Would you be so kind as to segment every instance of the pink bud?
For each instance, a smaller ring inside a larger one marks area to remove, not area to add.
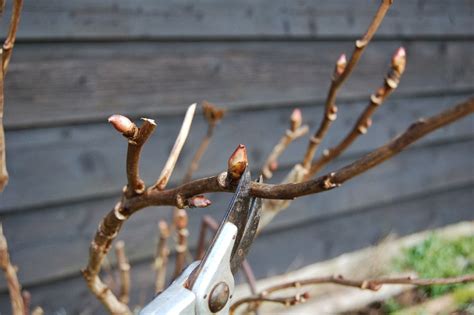
[[[189,207],[198,208],[204,208],[210,205],[211,205],[212,202],[204,196],[202,195],[197,195],[199,196],[195,196],[189,199],[188,202]]]
[[[291,125],[290,127],[293,132],[301,126],[302,122],[302,114],[300,109],[297,108],[293,110],[293,111],[290,118]]]
[[[228,176],[229,176],[231,180],[235,180],[240,179],[240,178],[244,172],[248,164],[247,154],[245,145],[241,144],[239,144],[235,151],[233,153],[230,157],[228,161]]]
[[[115,129],[126,136],[132,136],[134,133],[137,127],[136,126],[130,119],[126,117],[121,115],[117,114],[113,115],[108,118],[108,122],[112,124]]]
[[[405,48],[401,47],[397,49],[392,58],[392,68],[401,75],[404,72],[406,64],[406,53]]]
[[[335,74],[337,75],[341,75],[345,70],[347,63],[346,55],[345,54],[341,54],[336,63]]]

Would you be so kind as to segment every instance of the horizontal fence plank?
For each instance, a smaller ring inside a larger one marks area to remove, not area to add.
[[[472,203],[472,186],[401,201],[379,207],[375,207],[359,212],[355,212],[346,216],[338,216],[323,220],[307,220],[305,224],[259,236],[250,251],[249,260],[258,278],[280,274],[320,260],[328,259],[349,251],[353,251],[377,243],[390,233],[394,233],[400,236],[465,220],[473,220]],[[103,308],[88,290],[83,279],[76,273],[73,277],[31,287],[25,286],[32,294],[32,305],[42,305],[48,315],[58,312],[70,314],[103,314]],[[152,297],[154,273],[151,269],[151,262],[148,260],[132,265],[132,278],[131,305],[142,305]],[[4,290],[0,296],[0,312],[9,313],[8,295]],[[127,253],[133,248],[132,244],[127,243],[126,247]],[[26,261],[17,261],[21,268],[25,265]],[[43,269],[50,269],[48,265]]]
[[[5,128],[30,127],[96,121],[105,119],[109,115],[118,112],[135,116],[182,113],[189,104],[206,99],[234,110],[259,106],[269,107],[299,103],[320,103],[324,100],[337,56],[343,52],[349,53],[352,49],[352,42],[283,42],[171,43],[136,42],[130,43],[18,44],[5,85]],[[434,41],[406,42],[373,42],[368,48],[353,76],[339,93],[342,99],[364,99],[376,90],[386,73],[391,55],[402,43],[408,51],[408,66],[395,96],[463,91],[472,91],[474,76],[474,44],[468,41]]]
[[[117,194],[125,183],[125,171],[126,141],[105,122],[100,124],[75,125],[64,127],[11,131],[6,133],[8,166],[11,176],[9,184],[0,198],[0,212],[24,209],[67,202],[69,200],[76,200]],[[217,129],[215,135],[196,176],[213,175],[225,169],[228,156],[239,143],[247,144],[250,162],[254,169],[262,165],[275,144],[287,128],[291,108],[280,108],[240,112],[229,112]],[[433,114],[466,98],[468,94],[455,96],[396,99],[389,99],[374,116],[374,125],[367,134],[354,143],[348,150],[347,154],[355,154],[368,151],[384,143],[420,117]],[[148,184],[155,180],[173,145],[182,117],[173,116],[157,119],[159,127],[145,147],[141,164],[142,176]],[[340,104],[339,117],[321,148],[333,145],[347,133],[366,104],[365,101],[348,104]],[[203,117],[196,117],[191,133],[175,171],[172,179],[174,183],[181,179],[206,129]],[[420,142],[449,141],[473,136],[474,117],[468,117],[433,134]],[[279,163],[283,166],[300,162],[307,144],[307,138],[297,141],[281,158]],[[322,108],[318,106],[307,106],[302,108],[305,120],[310,124],[311,130],[315,130],[322,114]]]
[[[346,215],[365,208],[394,203],[418,195],[436,196],[438,191],[468,185],[470,189],[467,197],[472,198],[474,178],[472,156],[474,148],[474,140],[432,146],[428,145],[410,150],[376,168],[345,184],[341,188],[328,192],[296,199],[289,210],[282,213],[268,228],[268,234],[313,220]],[[47,280],[60,278],[76,273],[85,264],[87,249],[101,218],[117,202],[112,198],[46,208],[40,210],[2,216],[5,232],[10,242],[12,259],[23,263],[20,274],[25,284],[40,283]],[[145,209],[131,218],[124,227],[119,237],[127,242],[129,255],[132,260],[143,259],[153,254],[156,237],[156,224],[159,219],[171,218],[171,209],[165,207]],[[213,204],[210,208],[189,211],[189,228],[191,235],[197,236],[202,215],[211,214],[217,218],[221,217],[231,194],[209,194]],[[282,170],[278,176],[282,176],[286,170]],[[345,164],[348,160],[339,162]]]
[[[365,31],[379,4],[377,0],[352,2],[340,0],[335,1],[313,0],[294,1],[274,0],[214,0],[194,1],[138,0],[134,1],[120,0],[95,1],[91,0],[74,1],[48,0],[25,1],[24,10],[19,35],[20,40],[35,39],[41,40],[46,39],[125,39],[148,38],[152,39],[227,38],[343,38],[359,36]],[[472,20],[474,16],[474,5],[470,0],[428,1],[417,0],[394,2],[378,32],[379,37],[404,37],[411,38],[441,36],[472,36],[474,32],[472,28]],[[7,26],[6,18],[1,24],[2,28]]]

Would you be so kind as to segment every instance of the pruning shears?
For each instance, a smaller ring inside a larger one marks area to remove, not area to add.
[[[229,205],[226,213],[216,233],[212,242],[201,261],[196,261],[190,264],[174,282],[140,311],[139,315],[195,315],[228,314],[234,291],[234,276],[239,269],[249,250],[255,238],[260,218],[261,198],[251,198],[249,194],[249,187],[251,180],[250,172],[246,169],[240,179],[237,188]]]

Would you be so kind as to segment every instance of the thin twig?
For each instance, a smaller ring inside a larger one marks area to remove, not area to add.
[[[31,297],[31,293],[30,295],[29,291],[23,290],[21,294],[22,294],[22,298],[24,307],[24,315],[30,315]]]
[[[207,215],[204,215],[201,221],[201,225],[199,235],[196,253],[195,258],[197,260],[201,260],[204,256],[206,248],[206,238],[207,232],[210,228],[210,230],[216,232],[219,226],[216,220],[214,220],[211,216]]]
[[[5,139],[4,128],[3,124],[4,102],[4,76],[0,70],[0,192],[2,192],[8,182],[9,177],[8,174],[6,164]],[[2,59],[3,53],[2,49],[0,49],[0,60]]]
[[[159,293],[164,289],[166,277],[166,271],[167,267],[168,259],[170,252],[167,243],[170,235],[170,231],[168,225],[165,220],[161,220],[158,224],[159,238],[155,256],[154,264],[154,268],[156,272],[155,285],[155,293]]]
[[[295,109],[290,117],[290,128],[286,130],[285,134],[275,146],[272,151],[269,155],[263,167],[261,172],[264,178],[268,179],[273,176],[273,172],[277,169],[278,165],[278,159],[281,155],[293,141],[303,136],[309,131],[309,127],[307,125],[301,126],[302,121],[302,117],[300,109]]]
[[[185,210],[179,208],[174,219],[174,224],[176,228],[177,239],[175,248],[176,254],[175,268],[174,270],[173,279],[177,278],[181,273],[185,267],[186,259],[186,255],[188,248],[188,240],[189,232],[187,228],[188,222],[188,216]]]
[[[3,121],[4,105],[4,81],[8,68],[16,38],[16,36],[23,4],[23,0],[14,0],[8,33],[2,48],[0,48],[0,59],[2,63],[2,66],[0,70],[0,192],[2,192],[7,184],[9,179],[6,164],[5,141]],[[0,1],[0,14],[4,12],[5,1]]]
[[[17,268],[11,264],[7,241],[3,233],[3,228],[0,222],[0,267],[3,271],[6,279],[9,292],[12,310],[12,315],[24,315],[25,309],[23,301],[22,293],[22,289],[17,276]]]
[[[316,277],[302,280],[283,283],[267,288],[258,295],[242,299],[234,303],[231,307],[231,314],[240,306],[247,303],[264,302],[275,302],[290,305],[281,302],[285,300],[291,300],[291,298],[283,298],[272,299],[267,296],[270,294],[279,291],[292,288],[299,288],[306,286],[320,284],[334,284],[353,287],[367,290],[378,291],[384,284],[396,284],[422,286],[437,285],[456,284],[474,282],[474,274],[448,278],[421,279],[410,277],[384,278],[365,280],[359,280],[347,279],[341,276]],[[292,295],[295,299],[300,295]]]
[[[252,294],[256,294],[257,293],[256,284],[256,279],[253,270],[250,265],[246,258],[242,263],[242,270],[249,286],[250,290]]]
[[[142,126],[139,128],[126,117],[119,115],[112,115],[108,120],[115,128],[116,130],[120,132],[128,139],[128,143],[126,167],[126,171],[128,183],[125,189],[125,193],[127,197],[130,197],[137,194],[142,194],[145,189],[145,185],[139,174],[139,164],[142,147],[154,131],[156,127],[155,121],[151,119],[142,118],[143,122]]]
[[[392,58],[391,67],[385,78],[383,86],[378,89],[376,93],[371,95],[369,104],[361,114],[351,131],[348,134],[339,144],[332,148],[325,150],[321,157],[312,164],[306,178],[311,178],[328,163],[339,156],[343,152],[361,135],[366,134],[372,123],[371,117],[374,113],[397,87],[400,79],[404,71],[406,63],[406,54],[404,48],[400,47],[395,53]]]
[[[125,242],[121,240],[116,243],[115,247],[117,262],[117,266],[119,270],[120,280],[120,288],[119,299],[123,304],[128,304],[129,300],[130,284],[131,283],[130,278],[130,265],[126,256],[125,251]]]
[[[13,3],[12,13],[9,27],[8,34],[3,45],[2,67],[3,71],[3,76],[5,76],[7,72],[12,53],[15,42],[22,9],[23,5],[23,0],[14,0]]]
[[[183,122],[179,133],[177,137],[174,145],[171,151],[167,161],[154,187],[159,191],[165,189],[168,182],[174,169],[176,163],[190,130],[196,107],[196,104],[191,104],[188,108],[186,112],[185,117]]]
[[[364,50],[367,46],[377,30],[391,5],[393,0],[382,0],[382,1],[377,11],[364,36],[355,42],[355,48],[347,64],[345,60],[345,55],[341,55],[337,63],[325,103],[325,111],[320,126],[310,141],[302,163],[302,164],[305,169],[309,169],[313,158],[319,145],[328,131],[333,121],[336,119],[337,115],[336,98],[338,90],[353,71],[359,60]]]
[[[257,295],[259,296],[252,296],[244,298],[239,300],[230,307],[229,314],[231,315],[235,314],[236,309],[242,305],[246,304],[250,304],[250,310],[256,311],[260,304],[264,302],[270,303],[281,304],[287,307],[306,302],[310,295],[306,292],[302,294],[291,295],[287,297],[268,297]]]
[[[219,108],[212,104],[204,100],[202,107],[203,107],[203,113],[208,123],[208,127],[207,132],[200,144],[191,162],[183,179],[183,183],[189,182],[192,178],[192,176],[199,166],[200,162],[210,143],[215,128],[218,122],[223,118],[224,114],[224,110]]]

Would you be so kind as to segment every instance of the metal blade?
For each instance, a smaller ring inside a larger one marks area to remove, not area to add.
[[[239,181],[238,185],[224,217],[215,235],[200,264],[199,265],[190,276],[187,283],[187,288],[192,288],[205,262],[209,259],[208,254],[211,251],[220,235],[223,227],[228,221],[237,227],[237,234],[233,249],[233,253],[244,232],[248,212],[249,200],[249,186],[251,178],[250,173],[247,168]]]

